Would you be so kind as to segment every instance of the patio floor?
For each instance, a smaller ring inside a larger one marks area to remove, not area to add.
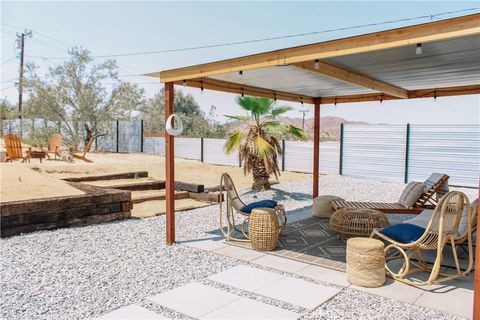
[[[460,317],[471,318],[473,302],[473,272],[467,277],[449,281],[441,285],[434,285],[419,287],[415,287],[394,281],[388,277],[384,286],[377,288],[366,288],[353,285],[348,282],[344,272],[289,259],[265,252],[260,252],[250,249],[229,244],[220,236],[210,234],[200,239],[183,242],[183,244],[199,249],[234,258],[247,262],[298,276],[307,277],[328,285],[334,285],[393,299],[411,304],[449,313]],[[289,224],[309,217],[309,212],[305,211],[302,215],[295,215],[293,219],[289,217]],[[292,290],[289,284],[276,288],[280,291],[287,291]],[[443,265],[453,265],[453,261],[447,257]],[[231,281],[237,281],[238,274],[232,274]],[[296,294],[301,295],[302,290],[294,290]],[[222,277],[218,275],[211,278],[216,279]]]

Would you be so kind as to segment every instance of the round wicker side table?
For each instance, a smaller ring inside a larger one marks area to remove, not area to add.
[[[259,251],[272,251],[276,248],[281,230],[278,223],[278,217],[274,208],[257,208],[252,210],[248,223],[248,232],[252,248]]]
[[[332,216],[330,220],[330,227],[336,232],[338,236],[344,239],[348,239],[354,237],[369,237],[374,228],[381,228],[389,226],[388,218],[382,212],[370,209],[347,209],[343,208],[336,211]]]
[[[383,285],[385,281],[385,267],[384,244],[379,240],[368,238],[352,238],[347,241],[346,261],[347,265],[346,269],[347,273],[347,280],[352,284],[365,287],[378,287]]]

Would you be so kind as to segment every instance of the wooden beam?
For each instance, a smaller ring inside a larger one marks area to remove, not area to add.
[[[435,88],[416,90],[410,90],[408,93],[408,99],[425,98],[465,95],[476,94],[480,94],[480,85],[470,85],[468,86],[449,87],[441,88]],[[322,104],[338,104],[342,103],[365,102],[374,101],[397,100],[400,98],[374,92],[373,94],[364,94],[345,96],[336,96],[322,97]]]
[[[402,88],[377,80],[365,75],[354,72],[342,67],[338,66],[322,61],[309,61],[300,63],[292,64],[295,66],[314,73],[331,78],[377,91],[396,97],[405,99],[408,98],[408,91]]]
[[[252,96],[263,97],[293,102],[301,102],[311,104],[313,104],[313,97],[284,92],[280,92],[268,89],[260,88],[223,81],[206,78],[200,78],[198,79],[194,79],[182,81],[176,81],[175,84],[180,85],[208,90],[220,91],[237,94],[251,95]]]
[[[348,55],[375,51],[407,46],[413,46],[418,43],[426,43],[436,41],[441,41],[456,38],[472,36],[480,34],[480,13],[464,16],[379,32],[296,47],[215,62],[182,68],[146,74],[147,76],[160,77],[161,82],[179,81],[214,75],[248,70],[252,69],[282,65]]]
[[[314,138],[313,142],[314,146],[313,153],[313,186],[312,197],[315,198],[318,196],[319,171],[319,157],[320,135],[320,98],[315,98],[314,101]]]
[[[165,167],[166,173],[165,175],[166,179],[165,183],[166,191],[166,242],[170,245],[175,242],[175,205],[174,190],[175,192],[174,183],[175,178],[174,169],[174,137],[165,132]],[[174,113],[174,82],[165,83],[165,119],[167,119],[170,115]]]

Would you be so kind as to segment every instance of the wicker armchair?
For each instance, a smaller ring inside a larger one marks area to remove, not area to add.
[[[462,271],[460,267],[455,244],[456,240],[457,230],[464,206],[466,205],[468,209],[468,216],[471,217],[472,211],[466,195],[460,192],[449,192],[439,201],[438,205],[435,209],[423,235],[419,239],[412,243],[400,243],[388,237],[381,232],[381,228],[373,231],[371,237],[381,239],[390,244],[385,247],[387,276],[388,275],[394,279],[412,285],[427,285],[446,281],[465,276],[471,271],[473,264],[472,232],[471,219],[468,220],[466,239],[470,256],[469,263],[467,269]],[[456,271],[455,273],[441,273],[440,271],[444,247],[447,243],[451,245],[453,258],[454,256]],[[422,255],[422,250],[436,250],[436,257],[432,267],[429,266]],[[404,263],[397,273],[389,269],[388,262],[391,260],[404,258]],[[426,281],[412,280],[405,278],[409,275],[418,272],[429,272],[429,276]],[[399,251],[401,255],[391,256],[387,255],[391,249],[395,249]],[[415,254],[417,262],[412,260]]]
[[[219,204],[219,228],[223,235],[228,240],[248,242],[250,241],[247,228],[248,221],[250,214],[242,211],[242,208],[246,205],[239,196],[232,179],[227,173],[223,173],[221,177],[219,190],[221,195],[221,200]],[[287,221],[284,206],[279,204],[274,208],[278,219],[278,224],[280,228],[280,233],[282,232]],[[237,213],[244,218],[239,229],[235,220],[235,214]],[[243,235],[243,239],[233,234],[237,232]],[[226,206],[226,212],[223,211],[224,201]]]

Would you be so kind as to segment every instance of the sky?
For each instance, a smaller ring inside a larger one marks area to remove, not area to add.
[[[390,1],[246,2],[235,1],[221,2],[167,2],[153,1],[143,2],[105,1],[23,2],[1,1],[1,53],[0,60],[1,98],[6,98],[13,102],[17,101],[18,93],[14,83],[18,81],[19,60],[14,46],[15,33],[27,29],[32,30],[33,37],[26,40],[25,47],[26,62],[33,62],[40,67],[40,76],[51,67],[62,63],[69,47],[80,46],[89,50],[95,55],[104,55],[183,48],[321,31],[421,16],[479,7],[479,1],[404,1],[400,2]],[[427,22],[431,19],[413,19],[413,20],[341,31],[327,32],[314,35],[205,49],[115,58],[119,64],[122,80],[136,83],[144,88],[147,96],[152,96],[162,88],[157,78],[139,76],[145,73],[202,63],[321,41]],[[405,101],[368,102],[351,104],[325,105],[321,107],[321,116],[339,116],[349,120],[398,124],[410,123],[425,124],[480,124],[480,98],[477,94],[468,96],[416,99]],[[235,104],[234,95],[206,90],[202,95],[199,89],[180,88],[193,95],[207,114],[213,104],[216,108],[216,120],[225,121],[224,114],[243,114]],[[287,115],[291,117],[301,117],[299,110],[309,108],[296,103],[285,103],[295,107]],[[308,112],[305,117],[312,117],[314,112]],[[443,17],[463,15],[458,13]]]

